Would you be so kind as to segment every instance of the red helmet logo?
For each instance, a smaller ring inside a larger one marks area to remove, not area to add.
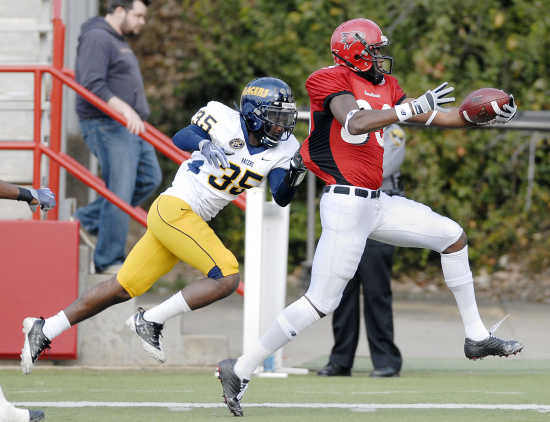
[[[360,32],[342,32],[341,35],[341,42],[344,46],[344,49],[350,49],[353,45],[355,43],[360,41],[356,38],[355,34],[357,34],[363,38],[365,37],[364,33]]]

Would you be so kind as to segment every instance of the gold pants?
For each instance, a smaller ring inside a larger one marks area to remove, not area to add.
[[[147,218],[148,227],[146,232],[132,249],[117,276],[118,281],[125,290],[133,297],[143,294],[162,276],[170,271],[176,263],[180,260],[192,266],[210,278],[217,278],[238,273],[238,263],[231,251],[227,249],[215,233],[203,219],[191,210],[190,206],[184,201],[176,197],[165,195],[160,195],[151,206]]]

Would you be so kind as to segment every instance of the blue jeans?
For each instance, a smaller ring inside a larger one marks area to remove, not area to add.
[[[101,170],[101,175],[108,189],[130,205],[136,206],[153,193],[160,184],[162,175],[154,148],[148,143],[137,136],[132,134],[123,126],[110,118],[101,118],[80,120],[80,125],[83,137],[90,150],[98,159]],[[103,197],[99,197],[88,205],[77,210],[75,216],[89,233],[98,235],[94,258],[95,269],[100,272],[109,266],[123,262],[125,258],[125,250],[129,221],[129,215]]]

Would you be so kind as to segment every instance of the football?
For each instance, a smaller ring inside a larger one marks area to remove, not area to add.
[[[502,107],[510,102],[510,95],[503,91],[495,88],[483,88],[472,92],[465,98],[459,108],[459,113],[464,121],[474,123],[485,123],[495,118],[496,114],[490,102],[496,101],[498,107],[502,109]]]

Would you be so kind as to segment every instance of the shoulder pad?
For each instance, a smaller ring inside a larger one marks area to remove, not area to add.
[[[220,146],[228,153],[235,152],[228,145],[236,139],[242,139],[244,143],[244,135],[242,132],[241,121],[239,112],[217,101],[210,101],[207,105],[200,109],[193,117],[191,122],[206,131],[210,136],[213,142]]]

